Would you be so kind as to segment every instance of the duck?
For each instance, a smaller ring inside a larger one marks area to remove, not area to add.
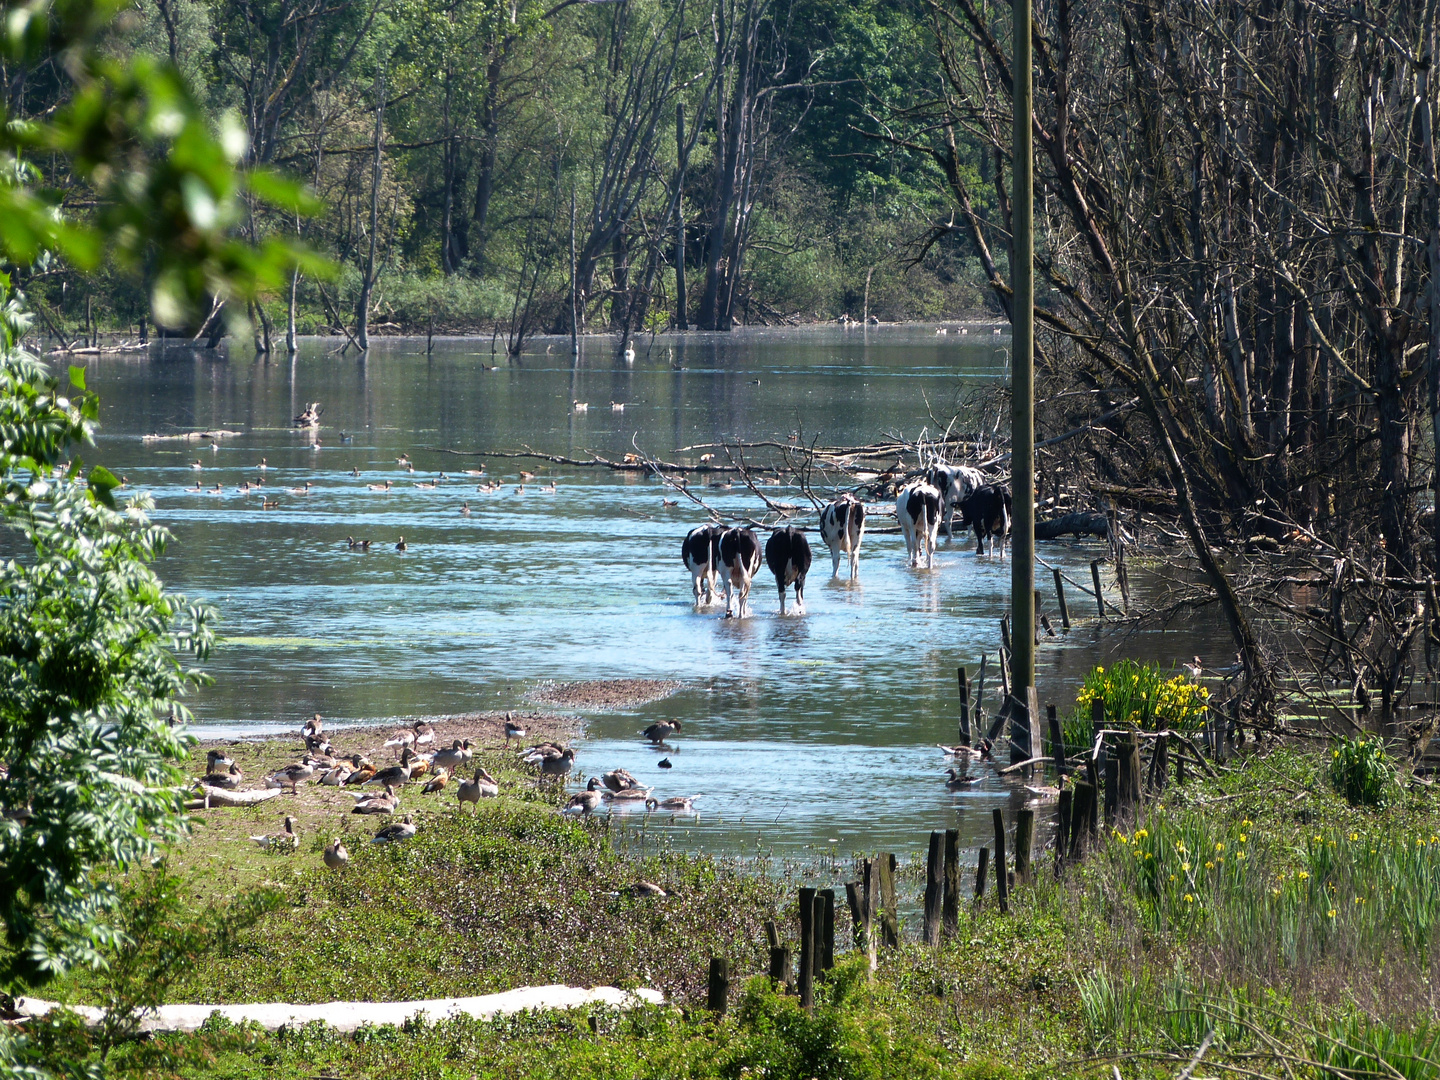
[[[472,754],[469,740],[462,742],[457,737],[451,747],[438,749],[432,757],[432,764],[438,769],[446,769],[451,771],[471,760]]]
[[[978,759],[984,756],[984,748],[961,745],[952,746],[941,744],[936,745],[948,756],[960,758],[973,758]]]
[[[389,492],[393,485],[393,481],[387,480],[382,484],[369,484],[367,486],[369,491]]]
[[[611,791],[616,792],[632,788],[637,788],[641,786],[638,780],[626,770],[619,768],[605,774],[600,778],[606,788]]]
[[[393,786],[387,785],[383,794],[370,795],[359,798],[352,810],[352,814],[392,814],[398,807],[399,797]]]
[[[402,785],[409,781],[412,772],[411,765],[414,755],[409,746],[405,746],[402,750],[399,764],[390,767],[375,773],[370,779],[363,782],[367,785],[376,784],[390,786]]]
[[[311,766],[302,762],[286,766],[267,777],[267,786],[284,788],[288,786],[293,794],[298,794],[298,784],[314,776],[316,770]]]
[[[641,732],[642,736],[650,742],[658,745],[663,743],[667,737],[682,729],[682,721],[676,720],[659,721],[649,726]]]
[[[572,795],[561,812],[568,815],[577,816],[590,816],[601,803],[602,793],[598,779],[592,776],[585,790]]]
[[[1061,790],[1059,786],[1045,785],[1024,785],[1024,790],[1031,799],[1042,800],[1058,799]]]
[[[968,775],[951,768],[947,774],[946,787],[948,791],[957,791],[962,790],[980,782],[981,777]]]
[[[372,839],[372,843],[377,844],[400,842],[414,837],[417,832],[417,827],[413,822],[413,815],[407,814],[401,822],[393,822],[382,827]]]
[[[648,800],[653,789],[648,787],[638,787],[614,791],[603,791],[602,796],[607,803],[619,803],[623,804],[644,803]]]
[[[673,813],[688,814],[694,813],[693,801],[701,797],[698,795],[690,797],[672,797],[661,800],[650,798],[646,800],[646,807],[650,812],[657,809],[668,811]]]
[[[408,545],[403,536],[401,536],[395,546],[395,550],[402,553],[408,551]]]
[[[350,857],[347,849],[339,838],[334,838],[331,844],[324,849],[323,858],[325,865],[333,869],[340,869],[347,865]]]
[[[412,759],[410,779],[413,781],[432,774],[433,770],[432,763],[433,754],[429,755],[416,754]]]
[[[498,796],[498,783],[484,768],[476,768],[472,780],[461,780],[457,789],[457,801],[462,807],[466,803],[478,804],[481,798],[493,798]]]
[[[674,507],[678,506],[678,500],[667,500],[662,497],[662,507]]]
[[[362,785],[375,775],[376,770],[373,764],[359,754],[353,754],[350,759],[353,770],[344,780],[344,786],[357,785]]]
[[[673,768],[673,764],[668,757],[660,760],[657,764],[658,768],[667,770]]]
[[[303,487],[293,488],[287,489],[288,493],[297,496],[308,496],[311,492],[312,482],[306,481]]]
[[[524,723],[515,721],[512,713],[507,712],[504,721],[505,740],[507,745],[512,738],[523,740],[527,733]]]
[[[284,820],[284,827],[282,832],[266,835],[248,837],[251,841],[257,843],[262,849],[274,851],[283,851],[292,852],[298,849],[298,837],[295,833],[295,818],[287,816]]]
[[[429,794],[443,791],[447,785],[450,774],[448,770],[442,767],[436,769],[434,776],[423,786],[422,793]]]
[[[231,790],[238,790],[243,780],[243,775],[238,764],[231,761],[225,771],[211,771],[201,778],[200,783],[206,786]]]

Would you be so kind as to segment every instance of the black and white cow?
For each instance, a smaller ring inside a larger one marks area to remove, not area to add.
[[[682,544],[682,559],[692,576],[692,589],[696,604],[711,604],[717,599],[717,577],[719,570],[719,540],[725,530],[720,526],[701,526],[689,531]]]
[[[786,614],[786,596],[788,587],[794,584],[797,613],[804,613],[803,591],[805,579],[812,562],[811,550],[804,532],[792,527],[774,530],[767,542],[765,549],[766,564],[775,576],[781,605],[780,615]]]
[[[748,613],[748,596],[753,577],[759,570],[761,559],[760,545],[754,531],[748,528],[731,528],[723,532],[719,542],[720,563],[725,575],[726,617],[736,616],[742,618]],[[738,611],[732,612],[732,595],[737,592],[739,597]]]
[[[924,479],[938,490],[941,494],[945,536],[953,539],[953,514],[957,505],[985,483],[983,476],[976,468],[960,465],[949,465],[938,462],[925,470]]]
[[[837,577],[842,553],[848,554],[850,580],[857,579],[860,548],[863,537],[866,512],[863,503],[853,495],[847,493],[821,510],[819,520],[821,538],[829,547],[832,557],[832,577]]]
[[[915,481],[900,490],[896,502],[897,516],[906,542],[908,566],[920,567],[922,554],[925,568],[932,567],[941,511],[941,495],[935,487],[923,481]]]
[[[1013,510],[1012,494],[1007,485],[983,485],[971,493],[960,505],[961,517],[961,527],[973,526],[977,539],[977,555],[985,553],[984,543],[987,538],[990,542],[990,553],[994,554],[995,538],[999,538],[1002,557],[1004,550],[1004,539],[1008,532]]]

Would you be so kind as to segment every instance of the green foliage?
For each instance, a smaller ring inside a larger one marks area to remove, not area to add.
[[[1381,807],[1392,797],[1396,789],[1395,774],[1386,754],[1383,742],[1373,737],[1338,739],[1333,746],[1328,769],[1328,779],[1334,790],[1354,806]]]
[[[1425,1021],[1410,1029],[1399,1029],[1372,1021],[1350,1017],[1344,1021],[1330,1024],[1313,1038],[1313,1058],[1322,1066],[1321,1075],[1342,1080],[1365,1077],[1385,1077],[1397,1080],[1433,1080],[1440,1075],[1440,1025]]]
[[[1104,724],[1112,728],[1135,728],[1145,731],[1169,729],[1187,733],[1197,730],[1203,725],[1208,699],[1208,690],[1184,675],[1165,676],[1157,663],[1140,663],[1125,657],[1110,667],[1097,666],[1088,673],[1077,697],[1071,724],[1085,726],[1084,743],[1088,743],[1092,703],[1098,699],[1104,702]]]

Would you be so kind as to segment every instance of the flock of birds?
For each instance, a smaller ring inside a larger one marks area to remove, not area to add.
[[[323,718],[317,713],[303,724],[301,733],[306,749],[301,759],[264,775],[264,786],[297,793],[304,782],[345,790],[355,800],[351,814],[393,816],[400,810],[401,793],[407,784],[423,781],[422,794],[444,793],[454,785],[459,810],[500,794],[499,781],[478,764],[468,780],[459,774],[473,766],[472,741],[453,738],[451,746],[438,746],[435,725],[421,719],[398,731],[382,745],[395,756],[394,763],[381,767],[361,753],[339,754],[323,728]],[[647,812],[663,811],[673,816],[695,814],[694,803],[701,795],[661,798],[624,768],[590,778],[586,789],[570,797],[560,811],[564,815],[588,817],[604,804],[613,808],[642,807]],[[574,748],[547,741],[520,748],[518,760],[535,769],[540,780],[566,784],[577,754]],[[206,772],[195,784],[202,789],[241,790],[245,778],[238,762],[216,747],[207,753]],[[281,832],[249,837],[264,850],[288,852],[298,851],[299,841],[294,816],[286,816]],[[414,837],[419,829],[411,812],[386,824],[373,835],[372,844],[394,843]],[[659,748],[684,725],[678,719],[655,722],[640,732],[649,744]],[[350,856],[341,839],[336,836],[324,850],[324,863],[334,869],[345,866]],[[508,712],[504,720],[505,746],[526,740],[525,724]],[[665,895],[658,887],[642,882],[635,889],[646,895]],[[667,756],[658,763],[663,770],[672,767]]]

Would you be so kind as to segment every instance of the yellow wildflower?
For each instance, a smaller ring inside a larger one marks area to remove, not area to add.
[[[1338,913],[1336,909],[1332,908],[1328,910],[1328,916],[1332,919],[1336,917]]]
[[[1358,841],[1359,835],[1357,831],[1352,831],[1349,838],[1353,842]]]
[[[1239,842],[1243,844],[1248,841],[1248,836],[1243,833],[1239,835]]]
[[[1300,870],[1302,871],[1297,871],[1297,878],[1302,881],[1308,880],[1310,876],[1306,871]]]
[[[1215,845],[1215,850],[1217,853],[1223,851],[1225,845],[1218,841]]]
[[[1247,818],[1247,819],[1242,820],[1242,827],[1252,827],[1253,823]]]
[[[1191,864],[1187,861],[1182,863],[1182,871],[1188,872],[1191,868]]]
[[[1184,901],[1187,903],[1192,903],[1194,900],[1193,894],[1188,893],[1184,895]]]
[[[1210,870],[1215,868],[1215,863],[1211,861],[1207,861],[1205,864],[1205,869]]]

